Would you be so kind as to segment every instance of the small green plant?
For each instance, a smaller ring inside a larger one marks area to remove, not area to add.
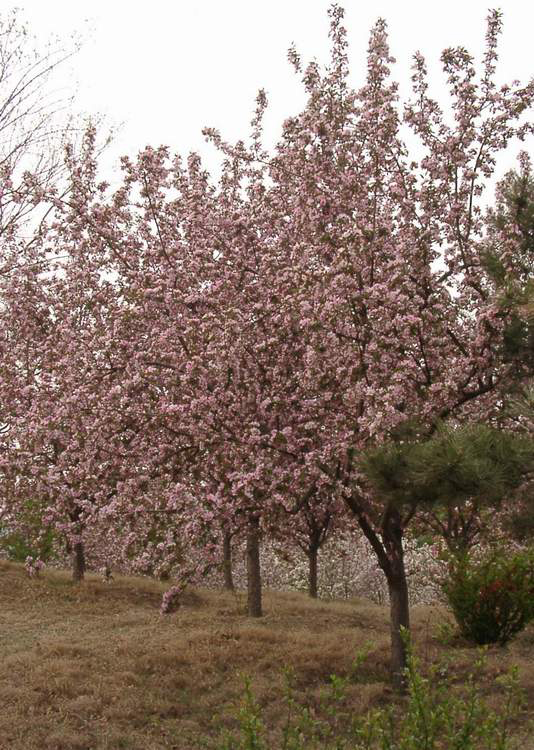
[[[363,664],[366,660],[368,656],[371,649],[372,644],[370,642],[366,642],[356,653],[351,665],[349,676],[349,679],[353,682],[358,682],[361,674],[361,668]]]
[[[240,706],[237,713],[240,729],[240,736],[237,738],[226,731],[218,750],[267,750],[268,746],[265,743],[263,738],[265,734],[264,726],[261,717],[261,710],[253,695],[249,677],[244,674],[244,691]]]
[[[446,647],[450,647],[458,636],[457,628],[449,621],[445,621],[438,624],[435,629],[435,636],[439,643]]]
[[[252,693],[249,680],[245,681],[244,697],[238,712],[239,737],[225,732],[216,750],[289,750],[513,750],[520,746],[510,738],[510,728],[523,707],[523,694],[519,688],[516,669],[500,678],[504,699],[501,711],[496,712],[486,706],[477,687],[484,665],[484,654],[480,656],[462,689],[452,688],[450,675],[455,671],[436,664],[425,677],[404,633],[407,650],[407,699],[403,704],[372,711],[363,716],[354,716],[347,704],[346,690],[350,679],[330,676],[330,685],[322,694],[319,710],[302,704],[296,697],[295,674],[289,669],[284,670],[284,689],[287,714],[284,726],[273,745],[273,731],[268,732]]]
[[[534,551],[529,551],[511,556],[502,551],[497,551],[479,561],[475,561],[466,556],[452,563],[449,576],[443,585],[443,591],[453,612],[461,632],[465,638],[479,645],[498,643],[504,645],[527,625],[534,617]]]

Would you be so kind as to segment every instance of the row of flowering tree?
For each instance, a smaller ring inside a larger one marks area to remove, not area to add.
[[[55,200],[55,214],[34,244],[15,251],[15,270],[2,277],[2,395],[4,431],[3,473],[10,482],[13,508],[31,498],[41,507],[43,520],[63,534],[77,554],[78,575],[83,567],[83,538],[105,539],[152,560],[181,559],[184,579],[209,569],[219,558],[221,540],[246,535],[250,614],[262,615],[259,545],[262,532],[303,545],[309,559],[313,594],[317,552],[331,528],[357,523],[374,552],[387,581],[391,607],[392,673],[399,682],[406,659],[400,630],[410,624],[403,541],[407,526],[435,499],[407,493],[402,499],[371,472],[364,458],[381,447],[432,439],[441,424],[494,420],[501,410],[503,396],[519,376],[513,354],[503,358],[503,336],[514,306],[503,301],[485,262],[487,222],[482,207],[484,182],[493,174],[497,152],[533,131],[526,117],[534,96],[534,84],[496,87],[495,76],[500,15],[490,14],[481,72],[464,48],[446,50],[441,57],[450,93],[450,116],[430,97],[424,58],[414,56],[412,100],[402,106],[392,80],[385,24],[380,20],[370,34],[365,85],[351,89],[342,9],[330,9],[332,54],[326,71],[313,62],[304,69],[294,49],[289,56],[307,91],[307,104],[300,114],[287,120],[273,155],[262,147],[262,118],[267,102],[260,91],[248,143],[227,144],[215,130],[205,132],[224,157],[220,182],[212,182],[197,156],[170,159],[167,148],[148,148],[135,159],[122,159],[122,185],[112,192],[97,180],[93,132],[88,132],[82,156],[68,155],[70,191]],[[418,136],[418,153],[410,154],[403,131]],[[492,241],[498,248],[503,229],[491,224]],[[135,543],[151,530],[154,544]],[[190,556],[180,558],[180,543]]]

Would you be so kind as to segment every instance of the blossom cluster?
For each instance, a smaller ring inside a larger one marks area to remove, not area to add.
[[[169,614],[176,610],[180,604],[180,597],[183,592],[183,587],[179,585],[170,588],[163,594],[160,609],[160,614]]]

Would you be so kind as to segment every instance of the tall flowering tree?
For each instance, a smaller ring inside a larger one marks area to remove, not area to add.
[[[247,344],[227,319],[231,340],[227,351],[241,351],[242,372],[256,373],[248,386],[253,393],[265,382],[259,414],[269,413],[268,429],[257,421],[255,437],[250,416],[242,411],[242,425],[250,425],[249,444],[273,490],[297,498],[316,482],[340,494],[371,545],[387,580],[391,605],[393,673],[399,681],[406,660],[400,630],[409,626],[408,594],[403,556],[403,534],[418,509],[417,503],[402,508],[369,488],[359,468],[358,457],[377,444],[433,434],[439,422],[487,418],[498,408],[499,399],[517,373],[511,363],[503,361],[501,344],[507,314],[497,302],[482,259],[485,224],[481,204],[485,179],[493,174],[496,154],[515,137],[522,138],[533,129],[522,117],[533,101],[534,84],[497,87],[494,81],[500,14],[489,14],[486,50],[479,75],[472,58],[464,48],[446,50],[441,57],[449,88],[452,115],[449,119],[429,93],[425,61],[419,53],[413,58],[413,100],[401,107],[389,70],[391,62],[384,23],[380,20],[371,33],[366,84],[358,91],[350,90],[342,10],[331,8],[332,61],[323,75],[314,62],[302,72],[309,99],[304,112],[287,121],[274,158],[268,159],[256,148],[228,147],[214,131],[209,133],[236,161],[248,208],[242,231],[248,242],[226,249],[226,266],[240,282],[220,279],[240,299],[241,327],[246,327]],[[422,157],[412,158],[402,136],[407,127],[418,136]],[[224,388],[224,399],[238,401],[232,379]],[[293,50],[289,57],[300,72],[301,60]],[[240,482],[252,482],[252,476],[239,472]]]
[[[140,519],[139,530],[148,527],[143,514],[168,514],[168,523],[180,526],[186,538],[201,540],[210,566],[219,557],[214,540],[222,527],[235,527],[257,507],[227,477],[237,477],[236,464],[249,456],[235,457],[226,403],[217,403],[216,383],[232,376],[221,355],[227,334],[220,309],[229,309],[223,295],[217,296],[221,267],[221,246],[234,240],[233,224],[221,197],[216,197],[197,156],[191,155],[185,165],[178,158],[171,162],[166,149],[147,149],[134,161],[123,159],[123,185],[109,200],[95,183],[90,150],[79,165],[68,205],[69,227],[79,227],[95,259],[100,258],[100,271],[109,272],[117,302],[113,328],[113,348],[108,350],[109,388],[103,400],[111,414],[119,414],[131,433],[119,454],[128,479],[118,482],[114,510],[123,517]],[[158,483],[166,489],[155,497],[145,489]],[[259,535],[256,516],[251,521],[256,542]],[[193,493],[198,500],[193,511],[190,503]],[[120,373],[120,382],[115,383],[112,376]]]
[[[164,480],[166,505],[147,506],[147,494],[140,493],[139,476],[120,484],[116,507],[129,516],[144,512],[166,514],[178,524],[185,514],[191,530],[185,536],[196,538],[216,555],[212,540],[221,526],[226,534],[246,529],[249,569],[249,611],[261,615],[261,583],[259,567],[259,540],[270,509],[282,507],[293,515],[326,481],[316,472],[298,498],[287,497],[282,484],[273,491],[272,460],[261,448],[269,446],[283,457],[284,447],[269,440],[278,434],[278,416],[271,413],[270,400],[279,388],[292,388],[285,382],[287,365],[277,373],[273,384],[266,373],[276,367],[277,352],[266,350],[251,362],[252,346],[256,347],[257,304],[247,284],[244,288],[245,262],[254,269],[256,249],[250,245],[253,232],[269,237],[264,213],[252,214],[252,201],[262,194],[257,171],[248,170],[249,192],[241,191],[241,157],[245,150],[240,147],[228,153],[218,191],[211,187],[197,157],[192,154],[185,167],[179,159],[170,162],[166,149],[147,149],[135,161],[123,160],[123,186],[107,201],[86,174],[92,169],[80,166],[78,185],[70,199],[73,226],[82,226],[94,253],[100,252],[103,265],[110,259],[114,284],[120,303],[114,326],[115,348],[111,355],[122,380],[105,397],[135,428],[135,435],[129,440],[124,459],[135,466],[143,481]],[[254,125],[255,129],[265,101],[260,97]],[[187,500],[193,493],[198,499],[192,514]]]
[[[10,494],[12,520],[25,517],[16,503],[30,503],[40,509],[43,528],[50,528],[64,538],[73,557],[73,577],[82,580],[85,569],[83,538],[88,525],[95,522],[99,512],[116,494],[119,475],[116,452],[128,430],[121,416],[114,413],[108,394],[117,379],[117,370],[112,360],[115,345],[112,321],[117,317],[117,296],[114,286],[106,278],[101,256],[89,240],[86,228],[56,200],[56,214],[49,226],[42,226],[33,243],[20,247],[16,262],[1,279],[2,365],[0,372],[0,391],[6,435],[10,438],[3,457],[4,471],[18,491]],[[67,166],[76,171],[77,166],[67,160]]]

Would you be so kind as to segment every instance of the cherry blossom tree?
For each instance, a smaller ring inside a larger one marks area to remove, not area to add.
[[[32,244],[18,244],[18,258],[10,273],[1,277],[2,363],[0,383],[5,431],[9,439],[4,464],[19,490],[13,497],[27,498],[28,491],[41,510],[43,527],[52,528],[65,539],[73,558],[73,577],[81,581],[85,570],[83,535],[90,518],[115,495],[119,474],[114,456],[128,426],[110,410],[108,392],[118,374],[111,357],[115,346],[112,321],[117,317],[117,299],[114,285],[106,280],[102,257],[89,242],[83,226],[57,202],[54,224],[42,228]]]
[[[489,15],[486,51],[480,76],[466,49],[448,49],[441,55],[454,113],[450,122],[429,93],[424,59],[415,55],[413,78],[414,100],[400,108],[395,84],[389,81],[390,58],[384,22],[377,23],[370,37],[367,83],[355,92],[347,84],[348,65],[341,9],[331,8],[332,61],[324,76],[313,62],[302,75],[310,99],[303,113],[287,121],[274,158],[266,159],[255,144],[248,150],[239,144],[231,149],[213,130],[207,133],[239,165],[241,183],[248,200],[248,219],[240,233],[248,242],[225,249],[226,268],[231,267],[241,310],[253,310],[255,326],[247,326],[247,343],[226,323],[250,373],[256,372],[248,390],[267,382],[270,397],[262,390],[261,409],[269,414],[269,427],[249,432],[249,444],[271,476],[271,488],[283,487],[284,497],[302,495],[311,484],[319,483],[339,492],[373,548],[387,580],[391,604],[393,673],[400,682],[405,660],[400,628],[409,626],[408,596],[403,556],[403,535],[418,506],[402,509],[368,489],[358,468],[358,457],[370,447],[388,440],[401,441],[415,430],[430,437],[441,421],[490,418],[516,374],[511,362],[502,361],[501,346],[506,315],[496,301],[481,259],[485,224],[480,202],[486,178],[493,174],[496,154],[514,138],[532,132],[532,125],[520,118],[532,103],[534,84],[497,87],[494,82],[500,14]],[[424,156],[411,159],[401,133],[406,126],[418,135]],[[235,384],[228,381],[223,398],[228,400]],[[291,51],[292,63],[301,70],[299,55]],[[250,418],[242,411],[242,433]],[[256,480],[240,472],[241,483]]]

